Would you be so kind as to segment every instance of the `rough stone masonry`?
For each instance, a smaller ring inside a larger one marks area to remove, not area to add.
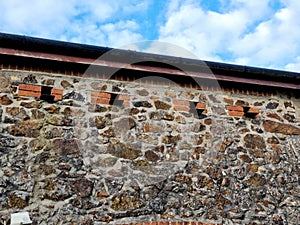
[[[33,73],[2,70],[0,76],[0,224],[9,224],[10,214],[14,212],[28,211],[34,224],[48,225],[61,224],[151,224],[208,224],[272,224],[276,225],[299,224],[300,218],[300,143],[299,100],[285,93],[270,96],[260,95],[250,95],[218,91],[204,91],[174,86],[144,83],[83,78],[43,73]]]

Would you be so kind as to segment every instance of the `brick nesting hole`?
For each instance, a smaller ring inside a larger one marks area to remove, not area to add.
[[[19,84],[19,88],[18,93],[19,96],[34,97],[51,102],[52,101],[58,101],[62,100],[62,97],[63,91],[64,90],[51,87],[38,85],[24,84]]]

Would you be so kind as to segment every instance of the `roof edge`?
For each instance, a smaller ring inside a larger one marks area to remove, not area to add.
[[[180,69],[180,65],[188,66],[191,71],[201,71],[207,67],[215,74],[252,80],[257,80],[281,82],[281,83],[300,84],[300,73],[278,70],[254,67],[224,63],[207,61],[170,56],[139,52],[128,50],[117,49],[106,47],[97,46],[67,42],[27,36],[12,34],[0,33],[0,48],[31,52],[42,53],[83,58],[92,59],[96,59],[106,53],[113,51],[115,55],[113,60],[116,62],[120,62],[125,56],[126,60],[129,56],[133,61],[137,60],[141,62],[146,61],[150,62],[154,60],[156,62],[160,61],[166,65],[178,65]],[[164,67],[164,65],[159,65],[159,67]],[[152,65],[153,67],[157,67],[156,65]]]

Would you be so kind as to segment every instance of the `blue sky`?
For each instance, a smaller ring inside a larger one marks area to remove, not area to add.
[[[300,71],[300,0],[294,0],[161,0],[127,0],[123,1],[117,0],[70,0],[66,1],[58,0],[0,0],[0,32],[11,33],[94,45],[137,50],[184,57],[191,57],[205,60],[231,63],[243,65],[294,71]]]

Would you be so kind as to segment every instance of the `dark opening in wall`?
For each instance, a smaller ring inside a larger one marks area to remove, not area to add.
[[[119,100],[118,97],[120,95],[112,93],[111,94],[111,98],[109,102],[110,105],[119,106],[123,106],[123,104],[124,100]]]
[[[250,118],[256,118],[259,113],[259,110],[255,108],[247,107],[249,106],[245,106],[243,107],[244,111],[244,116]]]
[[[205,108],[199,108],[197,107],[198,103],[199,102],[190,102],[190,112],[195,115],[198,119],[202,119],[208,117],[204,114],[203,113],[205,110]]]
[[[54,87],[42,86],[41,90],[41,94],[40,99],[46,101],[50,103],[53,103],[54,101],[55,96],[53,96],[52,97],[51,92],[53,88]]]

